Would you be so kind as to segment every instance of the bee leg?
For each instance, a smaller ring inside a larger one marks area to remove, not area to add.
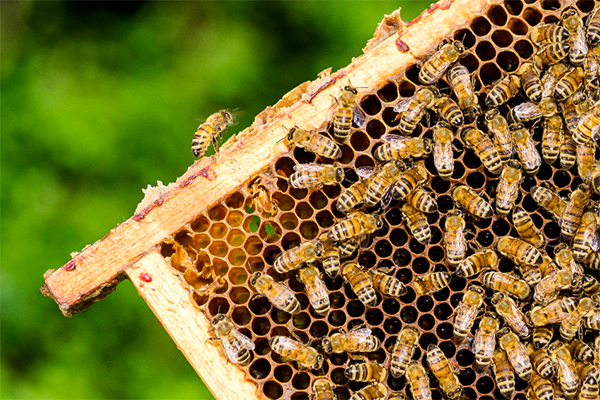
[[[218,135],[212,135],[211,138],[212,143],[215,150],[215,153],[219,154],[219,142],[217,136]]]

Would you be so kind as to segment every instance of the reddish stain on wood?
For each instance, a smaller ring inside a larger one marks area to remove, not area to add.
[[[145,217],[155,206],[156,205],[152,204],[133,216],[132,215],[132,219],[139,222],[143,220]]]
[[[152,278],[151,275],[146,272],[141,272],[143,273],[140,273],[139,277],[141,281],[148,283],[152,282]]]
[[[208,166],[204,168],[199,172],[199,175],[211,181],[217,178],[216,174],[214,170],[211,166]]]
[[[67,271],[72,271],[76,269],[76,265],[74,260],[71,260],[65,265],[61,268]]]
[[[416,23],[422,18],[422,14],[418,16],[414,19],[406,24],[405,27],[408,27]]]
[[[427,12],[430,13],[431,13],[438,9],[445,10],[449,8],[452,4],[454,0],[447,0],[439,4],[437,3],[432,4],[428,9]]]
[[[404,53],[408,52],[410,49],[410,48],[401,38],[401,30],[399,33],[399,36],[396,41],[396,46],[399,52]]]
[[[197,178],[199,174],[198,173],[194,173],[196,174],[193,174],[185,180],[178,186],[182,188],[185,187],[189,185]]]

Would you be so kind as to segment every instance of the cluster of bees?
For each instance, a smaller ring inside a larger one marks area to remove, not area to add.
[[[483,112],[468,69],[456,62],[466,53],[460,41],[446,43],[423,63],[418,78],[424,86],[394,106],[401,135],[384,134],[372,154],[380,165],[356,168],[359,180],[343,191],[337,199],[336,209],[347,216],[317,238],[282,252],[272,265],[277,274],[296,273],[316,314],[325,316],[330,310],[330,299],[321,271],[333,278],[340,274],[367,308],[377,305],[377,293],[398,298],[408,291],[403,283],[384,269],[363,269],[353,257],[372,234],[384,226],[380,213],[397,200],[409,230],[417,241],[426,246],[432,238],[427,214],[438,210],[435,197],[425,188],[430,177],[421,160],[432,155],[438,176],[447,181],[453,176],[455,131],[460,130],[462,142],[474,151],[490,174],[499,176],[494,203],[464,184],[454,185],[451,192],[455,207],[446,214],[444,237],[446,260],[452,272],[431,272],[417,278],[412,285],[418,295],[430,295],[448,286],[454,276],[471,280],[454,314],[454,341],[471,345],[477,369],[493,371],[499,393],[510,398],[515,389],[515,375],[529,383],[529,399],[599,399],[600,335],[592,346],[582,341],[582,329],[600,331],[600,282],[584,269],[600,270],[600,212],[592,198],[600,189],[600,166],[595,157],[600,125],[600,16],[595,9],[584,23],[575,7],[563,9],[559,23],[538,25],[530,32],[530,40],[539,50],[513,74],[506,75],[488,91]],[[331,136],[293,126],[286,137],[289,144],[320,156],[325,163],[298,164],[289,178],[291,187],[315,190],[344,181],[346,172],[336,161],[343,155],[338,143],[347,140],[353,123],[360,127],[366,119],[356,104],[358,90],[350,84],[344,87],[331,118]],[[370,384],[352,394],[351,400],[402,399],[404,395],[390,393],[383,383],[389,373],[395,378],[405,376],[414,399],[424,400],[433,398],[425,366],[412,359],[420,334],[411,324],[399,331],[387,368],[363,356],[353,356],[363,362],[346,366],[345,374],[349,379]],[[544,253],[545,237],[522,206],[515,206],[525,175],[535,175],[543,162],[551,164],[558,160],[565,169],[576,167],[583,182],[566,200],[547,186],[533,186],[530,196],[559,223],[563,242],[555,247],[553,256]],[[369,328],[361,326],[347,332],[337,332],[323,338],[318,347],[287,336],[272,336],[268,342],[272,351],[297,364],[300,369],[320,370],[328,353],[366,353],[378,350],[382,344]],[[493,249],[474,246],[470,256],[465,214],[475,219],[506,218],[512,212],[512,224],[520,237],[502,236]],[[242,365],[249,365],[255,345],[222,313],[211,321],[230,361]],[[263,271],[251,276],[250,284],[275,307],[293,315],[302,308],[292,289]],[[440,348],[432,344],[426,350],[427,365],[447,398],[459,399],[463,389],[455,371]],[[212,140],[218,150],[218,137],[234,120],[225,109],[211,116],[195,133],[191,151],[202,157]],[[439,122],[432,127],[433,138],[410,137],[429,109],[439,114]],[[334,386],[326,377],[315,379],[312,389],[316,400],[335,399]],[[264,190],[254,204],[270,215],[277,209]],[[513,261],[520,275],[498,271],[499,255]],[[511,107],[505,118],[499,110],[520,93],[529,100]],[[543,129],[540,154],[530,133],[541,121]],[[435,86],[445,75],[456,101]],[[486,289],[493,291],[490,310],[484,304]],[[477,330],[472,334],[474,322],[483,313]]]

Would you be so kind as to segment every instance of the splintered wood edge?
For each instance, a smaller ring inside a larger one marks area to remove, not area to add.
[[[259,114],[254,124],[227,142],[218,157],[209,157],[196,162],[155,201],[115,228],[105,237],[89,246],[58,270],[47,272],[41,292],[55,300],[65,315],[72,315],[113,290],[125,270],[168,236],[174,233],[202,212],[269,167],[271,161],[290,151],[283,141],[289,128],[297,125],[306,129],[320,129],[327,125],[333,111],[333,98],[339,97],[342,87],[350,81],[355,86],[364,86],[363,94],[393,79],[411,65],[435,51],[439,43],[456,29],[467,25],[475,15],[479,15],[492,4],[501,4],[501,0],[444,0],[434,4],[414,20],[408,23],[397,33],[392,35],[356,59],[347,67],[329,76],[324,76],[309,84],[304,84],[290,92],[276,105]]]
[[[217,399],[246,400],[256,400],[256,385],[245,379],[243,371],[233,364],[229,362],[225,354],[221,352],[220,342],[210,340],[211,334],[211,324],[204,315],[195,308],[190,300],[190,294],[184,287],[179,277],[174,274],[157,246],[154,251],[146,255],[127,269],[126,273],[138,292],[158,318],[161,323],[198,374]]]

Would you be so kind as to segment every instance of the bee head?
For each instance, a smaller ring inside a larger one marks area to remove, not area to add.
[[[508,327],[506,327],[502,329],[497,333],[498,338],[500,338],[511,332],[511,329]]]
[[[261,272],[255,272],[251,277],[251,278],[250,282],[253,286],[257,284],[256,283],[258,279],[262,274]]]
[[[473,291],[483,295],[484,293],[484,288],[478,283],[473,283],[469,285],[468,289],[469,291]]]
[[[326,353],[330,353],[333,351],[330,340],[327,336],[322,342],[322,346],[324,350]]]
[[[383,222],[380,216],[380,215],[375,214],[377,215],[374,215],[376,225],[377,229],[381,229],[383,226]]]
[[[325,253],[325,249],[323,243],[319,241],[318,241],[315,246],[315,253],[317,258],[321,258],[324,254]]]
[[[459,54],[463,54],[465,52],[465,48],[463,44],[459,41],[454,41],[453,44],[456,48]]]
[[[289,141],[293,141],[296,132],[298,128],[294,127],[289,130],[287,138]]]
[[[432,151],[431,140],[427,138],[424,138],[423,140],[424,150],[426,155],[430,154]]]
[[[317,370],[322,368],[323,363],[324,359],[322,355],[320,354],[318,354],[316,358],[316,362],[315,365],[313,369],[315,369]]]
[[[346,85],[343,90],[351,93],[355,95],[357,94],[357,89],[354,87],[350,85]]]
[[[211,322],[213,326],[218,324],[221,321],[227,318],[226,317],[224,314],[217,314],[213,319]]]
[[[233,120],[233,116],[231,112],[227,110],[223,110],[222,109],[221,114],[225,120],[226,124],[228,125],[232,125],[234,121]]]
[[[339,183],[343,181],[345,176],[344,169],[341,167],[337,167],[336,170],[336,182]]]
[[[515,123],[511,125],[509,129],[511,130],[509,131],[517,131],[523,129],[524,129],[524,125],[520,123]]]

